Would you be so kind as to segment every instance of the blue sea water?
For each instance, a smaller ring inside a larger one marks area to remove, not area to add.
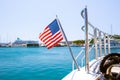
[[[0,80],[60,80],[70,72],[72,68],[71,67],[72,60],[71,56],[67,47],[55,47],[51,49],[48,50],[48,49],[44,47],[30,48],[22,48],[18,47],[20,48],[0,48]],[[75,56],[82,48],[80,47],[72,47],[72,50]],[[114,49],[110,50],[113,52],[120,52],[120,49]]]

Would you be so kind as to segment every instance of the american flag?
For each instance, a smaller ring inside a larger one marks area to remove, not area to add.
[[[44,31],[41,33],[40,32],[39,38],[46,46],[48,49],[49,49],[53,47],[59,43],[59,42],[63,40],[63,36],[58,24],[57,20],[55,19],[54,21],[49,24],[49,25],[45,27]]]

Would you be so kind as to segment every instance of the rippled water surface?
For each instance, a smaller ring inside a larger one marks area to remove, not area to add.
[[[71,71],[71,65],[72,59],[70,55],[69,51],[67,47],[55,47],[49,50],[44,47],[41,47],[37,48],[0,48],[0,80],[60,80],[65,76]],[[80,51],[81,47],[72,47],[72,52],[73,50],[74,55]],[[112,49],[113,52],[119,51],[120,53],[120,49]]]
[[[59,80],[65,76],[65,75],[71,71],[71,57],[69,53],[68,48],[64,47],[56,47],[49,50],[44,47],[41,47],[37,48],[0,48],[0,80]],[[79,47],[77,48],[72,48],[73,50],[73,52],[78,53],[80,48]]]

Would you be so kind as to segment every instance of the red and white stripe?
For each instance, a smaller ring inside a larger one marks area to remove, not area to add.
[[[50,27],[46,27],[42,33],[40,33],[39,37],[41,41],[45,42],[44,43],[47,47],[49,49],[56,45],[58,43],[63,40],[62,32],[60,30],[56,33],[53,35],[52,34],[49,28]]]

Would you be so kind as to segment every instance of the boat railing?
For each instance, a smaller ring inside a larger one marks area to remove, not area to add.
[[[94,52],[95,58],[97,61],[99,57],[100,60],[101,57],[106,55],[110,53],[110,35],[109,35],[106,33],[93,26],[90,22],[86,21],[84,21],[88,23],[86,24],[89,25],[91,29],[87,30],[89,31],[87,32],[89,36],[93,37],[91,38],[92,39],[88,41],[87,39],[87,42],[88,46],[87,44],[88,52],[87,50],[88,53],[88,58],[90,54],[90,53],[94,54],[91,52],[94,47]],[[80,63],[83,68],[84,65],[84,61],[88,61],[87,60],[85,60],[86,56],[86,52],[85,54],[86,48],[85,50],[86,47],[84,48],[79,52],[75,58],[76,62],[79,58],[80,56],[81,58]],[[85,11],[84,9],[81,13],[82,18],[85,19]],[[91,40],[93,40],[94,41],[93,45],[89,48],[89,45]],[[84,25],[81,29],[85,32],[86,35],[86,28]],[[75,69],[74,62],[72,62],[72,70],[74,70]],[[93,64],[87,66],[89,67],[90,69]],[[88,30],[93,30],[91,31]],[[89,62],[89,57],[88,60]]]

